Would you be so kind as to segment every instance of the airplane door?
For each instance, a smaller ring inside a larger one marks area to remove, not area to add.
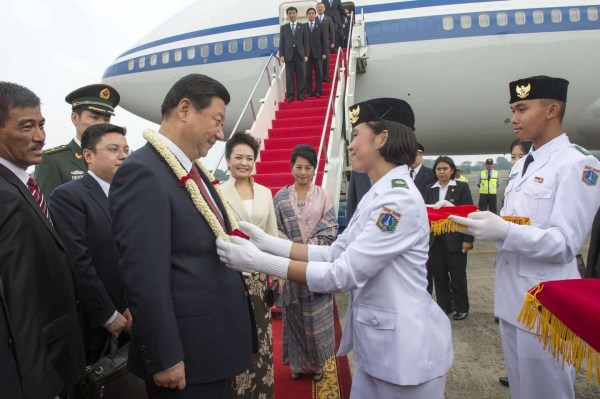
[[[307,19],[306,15],[308,8],[316,8],[316,5],[321,1],[309,0],[302,0],[298,1],[287,1],[282,3],[279,7],[279,26],[289,22],[287,17],[286,10],[287,8],[292,6],[298,9],[297,23],[306,23]]]

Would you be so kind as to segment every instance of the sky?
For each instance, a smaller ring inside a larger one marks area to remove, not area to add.
[[[124,52],[155,27],[197,0],[101,0],[57,0],[53,1],[29,0],[2,0],[2,22],[0,26],[0,80],[15,82],[27,87],[37,94],[42,100],[42,112],[46,120],[46,148],[68,143],[74,136],[75,130],[70,120],[71,107],[63,99],[70,92],[87,84],[100,83],[103,72],[117,56]],[[127,138],[132,150],[140,147],[145,143],[140,133],[147,128],[157,129],[157,125],[136,116],[118,106],[111,122],[128,128]],[[488,155],[454,157],[455,162],[484,160]],[[219,150],[216,146],[211,153]]]

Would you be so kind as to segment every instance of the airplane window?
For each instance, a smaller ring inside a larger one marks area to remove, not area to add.
[[[258,38],[258,48],[262,50],[267,48],[268,43],[268,39],[266,36],[262,36]]]
[[[155,66],[157,63],[157,56],[158,55],[154,54],[150,56],[150,64],[151,66]]]
[[[571,8],[569,11],[569,20],[572,22],[579,22],[580,20],[580,10],[577,8]]]
[[[187,59],[190,60],[195,58],[195,55],[196,51],[195,47],[189,47],[187,50]]]
[[[525,12],[519,11],[515,13],[515,23],[518,25],[524,25],[526,22],[526,14],[524,13]]]
[[[238,49],[238,45],[237,40],[231,40],[228,45],[228,49],[229,53],[236,53]]]
[[[252,49],[252,39],[250,38],[245,38],[243,42],[243,50],[247,52],[251,51]]]
[[[407,23],[407,31],[410,33],[417,33],[419,28],[418,25],[417,21],[413,20],[408,20]]]
[[[214,46],[214,54],[218,56],[223,54],[223,43],[215,43]]]
[[[128,66],[128,70],[133,70],[135,65],[135,59],[134,61],[133,59],[129,61]]]
[[[144,68],[145,66],[145,57],[141,57],[140,59],[139,57],[138,63],[138,67],[140,68]]]
[[[201,48],[201,57],[204,58],[208,57],[209,53],[209,46],[207,45],[202,45]]]
[[[278,33],[273,36],[273,46],[277,48],[279,47],[280,39],[279,33]]]
[[[551,19],[553,23],[560,23],[562,20],[562,13],[560,9],[553,9],[551,12]]]
[[[444,30],[452,30],[454,27],[454,20],[452,16],[445,16],[442,21]]]
[[[391,25],[390,32],[395,35],[395,34],[399,34],[401,30],[400,22],[398,21],[392,21]]]
[[[166,51],[162,53],[162,63],[164,64],[168,64],[169,62],[169,53],[170,52]]]
[[[182,60],[182,50],[180,49],[176,49],[174,53],[174,59],[177,63],[178,62]]]
[[[479,26],[485,28],[489,27],[490,25],[490,18],[488,14],[480,14],[479,17]]]
[[[467,29],[471,28],[472,24],[471,16],[467,15],[463,15],[460,19],[461,28],[466,29]]]
[[[508,23],[508,17],[506,13],[505,12],[501,12],[496,14],[496,22],[498,26],[506,26]]]
[[[542,24],[544,21],[544,15],[543,11],[539,10],[534,10],[533,13],[533,22],[536,24]]]
[[[587,11],[588,19],[590,21],[598,21],[598,11],[596,7],[589,7]]]

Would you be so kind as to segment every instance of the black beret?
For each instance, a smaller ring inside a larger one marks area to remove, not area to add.
[[[65,98],[66,102],[72,105],[72,110],[83,108],[94,112],[114,115],[114,108],[119,104],[120,96],[116,89],[106,84],[93,84],[78,89],[68,94]]]
[[[401,99],[389,98],[377,98],[355,104],[349,107],[350,120],[353,127],[361,123],[365,122],[385,120],[397,122],[405,125],[414,130],[415,119],[413,110],[407,102]]]
[[[493,159],[489,158],[487,159],[486,159],[485,163],[488,164],[492,164],[494,163]]]
[[[530,78],[520,79],[509,83],[510,91],[510,104],[523,100],[538,99],[553,99],[566,102],[567,98],[567,90],[569,82],[565,79],[546,76],[535,76]]]

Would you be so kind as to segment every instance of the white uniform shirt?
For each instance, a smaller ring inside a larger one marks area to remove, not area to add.
[[[579,253],[583,243],[590,231],[593,220],[600,205],[600,186],[597,181],[600,170],[600,162],[591,155],[585,155],[570,142],[565,133],[530,153],[535,157],[523,177],[522,172],[526,156],[516,162],[510,173],[501,215],[525,216],[531,219],[531,226],[511,224],[507,238],[497,245],[500,250],[495,262],[496,271],[495,284],[495,315],[519,328],[524,328],[517,318],[522,307],[526,292],[538,283],[545,281],[579,278],[575,257]],[[596,181],[583,181],[596,174]]]
[[[351,292],[349,308],[338,355],[343,355],[353,349],[353,361],[367,374],[394,384],[403,385],[417,385],[447,373],[453,361],[453,351],[450,324],[448,318],[427,292],[426,265],[429,247],[429,225],[426,210],[421,194],[410,178],[408,166],[399,166],[387,173],[365,194],[347,228],[330,247],[309,245],[309,261],[306,273],[307,284],[311,292]],[[394,219],[398,222],[392,230]]]

